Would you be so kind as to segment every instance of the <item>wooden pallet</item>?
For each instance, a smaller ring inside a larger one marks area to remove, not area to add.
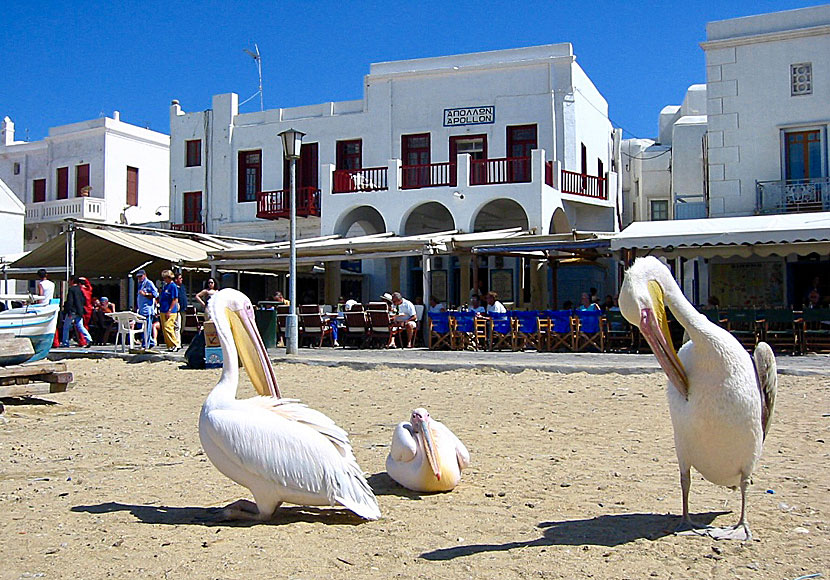
[[[65,392],[73,383],[74,379],[73,373],[66,370],[66,362],[41,361],[16,365],[0,367],[0,397],[15,397],[39,395],[61,392]]]

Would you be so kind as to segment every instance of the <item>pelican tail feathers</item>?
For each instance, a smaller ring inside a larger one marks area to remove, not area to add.
[[[762,424],[764,439],[771,425],[777,391],[777,367],[774,354],[772,350],[768,344],[764,342],[759,342],[754,351],[753,355],[758,384],[762,405]]]

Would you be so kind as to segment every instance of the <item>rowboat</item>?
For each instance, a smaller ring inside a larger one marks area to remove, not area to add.
[[[0,295],[0,300],[10,300],[27,302],[24,306],[13,308],[0,312],[0,333],[10,333],[14,336],[28,338],[32,343],[34,354],[28,361],[40,360],[46,357],[52,345],[58,321],[58,315],[60,308],[59,299],[52,299],[49,304],[39,304],[31,303],[38,298],[28,295]]]

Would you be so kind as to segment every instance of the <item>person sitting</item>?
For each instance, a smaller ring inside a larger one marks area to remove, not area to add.
[[[447,310],[445,304],[441,302],[433,295],[430,295],[429,302],[430,306],[428,310],[429,313],[443,312]]]
[[[599,305],[591,301],[589,294],[586,292],[582,292],[580,301],[581,303],[577,310],[583,311],[592,310],[600,310]]]
[[[282,292],[278,291],[274,293],[273,300],[273,301],[277,303],[278,307],[283,305],[287,306],[290,305],[290,301],[284,298]]]
[[[393,305],[395,306],[396,312],[394,316],[395,323],[404,329],[407,337],[406,348],[412,348],[414,344],[414,338],[417,326],[417,313],[413,303],[407,299],[403,298],[400,292],[394,292],[391,296]],[[390,334],[390,341],[387,347],[391,348],[394,344],[394,337]]]
[[[469,310],[473,312],[478,316],[485,314],[486,310],[484,306],[481,305],[480,295],[476,294],[471,296]]]
[[[94,305],[91,320],[90,332],[93,338],[93,344],[103,345],[108,343],[110,336],[117,325],[117,322],[107,314],[115,312],[114,306],[109,302],[108,298],[105,296],[98,299],[94,299]]]
[[[380,296],[381,300],[386,303],[387,309],[391,312],[393,309],[393,298],[391,294],[387,292]]]
[[[505,314],[507,311],[505,307],[501,302],[497,300],[498,294],[494,291],[489,291],[486,296],[486,300],[487,304],[486,309],[486,313],[489,314],[495,313],[498,314]]]

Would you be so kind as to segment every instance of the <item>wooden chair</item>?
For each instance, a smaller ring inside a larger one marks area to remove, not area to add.
[[[757,322],[759,329],[760,339],[767,343],[776,353],[783,352],[798,354],[803,351],[801,340],[803,338],[796,315],[792,309],[770,309],[763,312]]]
[[[443,348],[452,349],[451,341],[452,337],[450,325],[450,312],[435,312],[427,314],[429,321],[429,327],[428,348],[431,350],[437,350]]]
[[[572,319],[574,338],[574,349],[578,352],[582,352],[593,350],[600,352],[604,352],[604,339],[600,323],[602,312],[598,310],[576,310]]]
[[[146,317],[130,311],[123,312],[107,313],[108,316],[115,320],[118,326],[114,347],[114,351],[119,351],[119,341],[121,346],[120,352],[124,352],[128,345],[128,349],[131,350],[135,347],[136,342],[140,345],[142,341],[142,337],[144,333],[143,326],[146,322]],[[138,323],[141,323],[142,327],[138,327]]]
[[[290,307],[287,305],[278,305],[276,309],[277,309],[277,318],[278,332],[277,341],[279,342],[281,336],[284,344],[285,344],[287,317],[289,315]]]
[[[384,347],[394,341],[396,337],[400,335],[402,328],[394,323],[390,314],[387,310],[369,310],[368,313],[370,325],[372,341],[376,343],[381,343]]]
[[[603,334],[603,343],[605,348],[604,352],[633,352],[635,349],[635,336],[633,332],[633,326],[624,318],[619,310],[609,310],[600,318],[601,330]]]
[[[454,312],[450,314],[450,345],[452,350],[465,350],[469,349],[478,350],[478,345],[475,336],[475,313],[471,312]]]
[[[321,314],[323,311],[321,305],[311,304],[307,304],[303,305],[300,305],[298,309],[298,314]]]
[[[760,327],[757,323],[757,318],[755,309],[749,309],[729,308],[724,310],[724,326],[747,350],[752,351],[759,341]]]
[[[800,332],[802,337],[802,343],[804,352],[814,352],[819,353],[830,352],[830,309],[826,308],[818,309],[804,309],[799,319]]]
[[[317,313],[304,313],[299,315],[300,322],[303,329],[302,338],[303,342],[307,341],[317,347],[322,347],[326,338],[328,338],[331,346],[334,346],[333,330],[331,326],[328,317],[319,312]]]
[[[353,309],[344,313],[345,327],[340,333],[339,337],[339,341],[344,347],[348,344],[357,344],[359,348],[365,347],[371,341],[371,336],[369,324],[366,313],[362,310],[356,311]]]
[[[491,334],[490,329],[491,319],[483,316],[474,316],[474,332],[473,336],[477,350],[491,350],[490,340]]]
[[[184,314],[182,331],[183,339],[189,342],[201,329],[204,323],[204,314],[197,312],[194,305],[188,305]]]
[[[504,346],[513,350],[518,350],[518,323],[506,313],[503,314],[489,313],[492,320],[491,327],[491,350],[501,350]]]
[[[547,311],[550,322],[550,331],[548,345],[549,351],[556,351],[559,349],[564,349],[571,352],[575,351],[574,330],[572,322],[572,313],[569,309],[559,311]]]
[[[517,335],[518,347],[521,351],[527,348],[532,348],[539,352],[546,350],[548,335],[541,332],[539,312],[535,311],[512,311],[511,316],[516,322],[517,327],[516,329]],[[549,328],[549,319],[545,318],[545,326]]]

